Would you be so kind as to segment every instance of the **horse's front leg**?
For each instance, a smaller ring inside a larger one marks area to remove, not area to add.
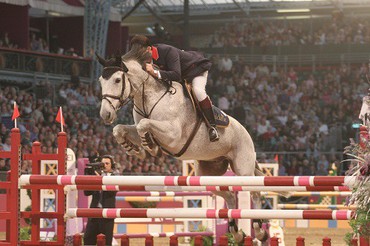
[[[172,149],[177,145],[180,138],[181,133],[179,127],[173,122],[152,120],[150,119],[141,119],[137,126],[137,132],[141,139],[141,144],[145,150],[149,152],[152,156],[160,156],[162,153],[161,147],[157,145],[153,138],[154,138],[160,142],[165,142],[168,149]]]
[[[141,141],[136,129],[136,126],[132,125],[124,125],[118,124],[120,125],[116,125],[113,129],[113,134],[116,139],[117,142],[123,146],[126,151],[128,155],[134,155],[141,159],[143,159],[147,157],[146,152],[141,146]]]

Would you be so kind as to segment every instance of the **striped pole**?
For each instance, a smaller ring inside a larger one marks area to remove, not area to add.
[[[276,192],[299,191],[350,191],[349,187],[345,186],[317,186],[313,187],[307,186],[248,186],[135,186],[113,185],[65,185],[65,192],[72,190],[88,190],[121,191],[125,191],[130,192],[137,191],[158,192],[189,192],[222,191],[272,191]],[[162,193],[161,194],[158,196],[162,196]]]
[[[109,209],[89,208],[91,209],[79,208],[72,209],[69,209],[66,214],[69,218],[79,217],[98,218],[187,218],[210,219],[220,218],[249,219],[307,219],[340,220],[349,220],[354,215],[354,211],[344,210],[296,210],[275,210],[255,209],[251,210],[247,209],[185,209],[181,208],[171,209],[131,209],[127,208],[121,209],[113,208]]]
[[[204,176],[102,176],[52,175],[48,176],[42,175],[21,175],[20,180],[20,185],[41,184],[73,185],[80,184],[84,185],[88,184],[95,185],[127,185],[131,186],[144,185],[179,186],[214,186],[218,185],[227,186],[344,186],[353,186],[357,177],[349,176],[273,176]]]
[[[132,197],[139,196],[159,197],[163,196],[166,197],[170,197],[181,196],[179,197],[186,196],[209,196],[214,194],[210,192],[173,192],[169,191],[159,192],[154,192],[148,191],[150,192],[119,192],[116,194],[116,198],[118,195],[118,197],[122,196],[125,197],[129,197],[134,196]]]
[[[183,202],[183,197],[144,197],[134,196],[132,197],[116,197],[116,201],[137,202]]]
[[[340,205],[339,204],[335,205],[315,204],[278,204],[278,208],[281,209],[333,209],[331,210],[340,209],[344,209],[355,210],[356,208],[356,206],[352,206]]]
[[[345,192],[339,191],[337,192],[295,192],[288,194],[291,196],[295,196],[293,197],[300,196],[349,196],[353,193],[349,192]],[[261,192],[261,196],[262,195],[268,196],[279,195],[278,193],[274,192]]]
[[[151,236],[155,238],[164,237],[169,237],[173,236],[182,237],[193,237],[198,235],[205,236],[212,236],[215,234],[212,232],[204,231],[202,232],[178,232],[156,233],[148,233],[130,234],[114,234],[114,238],[120,238],[124,235],[127,235],[128,238],[144,238],[148,236]]]

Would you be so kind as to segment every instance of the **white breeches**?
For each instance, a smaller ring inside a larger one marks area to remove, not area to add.
[[[192,80],[192,85],[194,93],[196,97],[199,102],[203,101],[207,96],[205,89],[207,81],[208,73],[208,71],[205,71],[204,73],[196,77]]]

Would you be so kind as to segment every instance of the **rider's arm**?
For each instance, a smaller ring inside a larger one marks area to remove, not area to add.
[[[159,70],[159,75],[163,80],[176,81],[180,81],[181,79],[181,68],[180,57],[177,49],[172,47],[171,47],[167,53],[165,57],[165,62],[166,70]]]

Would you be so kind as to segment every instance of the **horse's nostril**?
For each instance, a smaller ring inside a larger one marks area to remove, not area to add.
[[[111,117],[111,113],[109,111],[107,114],[107,119],[110,119]]]

